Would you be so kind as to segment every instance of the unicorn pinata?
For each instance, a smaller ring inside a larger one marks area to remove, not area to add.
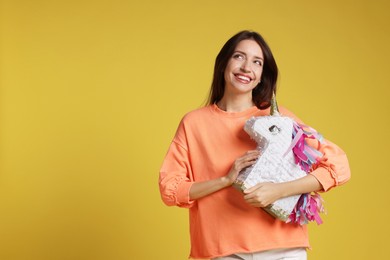
[[[316,139],[321,142],[323,137],[313,129],[309,127],[299,124],[292,118],[280,115],[276,101],[275,94],[273,94],[270,111],[270,116],[251,117],[245,124],[244,129],[257,144],[261,154],[255,164],[241,171],[234,184],[236,188],[242,191],[262,182],[271,182],[278,183],[291,181],[303,177],[309,173],[322,156],[320,152],[307,144],[305,140],[307,138]],[[304,224],[314,220],[319,224],[323,223],[318,212],[325,212],[322,203],[322,199],[318,193],[305,194],[286,197],[278,200],[263,209],[273,216],[286,222]]]

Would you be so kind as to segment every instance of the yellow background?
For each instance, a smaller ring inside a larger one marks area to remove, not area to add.
[[[107,0],[84,1],[4,0],[0,6],[0,225],[0,260],[59,260],[186,259],[189,251],[187,210],[165,207],[160,200],[157,182],[159,168],[181,117],[187,112],[202,105],[208,94],[215,56],[227,39],[240,30],[251,29],[262,33],[273,50],[281,72],[279,84],[278,101],[344,149],[348,155],[352,170],[352,180],[346,185],[324,195],[328,212],[321,226],[310,224],[312,249],[308,259],[385,259],[388,255],[389,217],[389,172],[386,166],[389,152],[389,118],[390,6],[386,0],[339,1],[283,0],[212,1],[200,0],[131,1]]]

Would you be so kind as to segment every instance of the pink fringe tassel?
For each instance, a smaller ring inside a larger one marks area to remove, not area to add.
[[[322,153],[311,147],[306,143],[305,139],[308,138],[313,139],[317,139],[320,143],[322,140],[322,136],[317,132],[313,129],[303,125],[296,124],[294,124],[294,129],[292,147],[295,159],[295,163],[299,165],[304,172],[309,173],[311,170],[314,164],[316,164],[322,156]],[[323,200],[318,193],[311,194],[302,194],[289,218],[286,222],[289,223],[298,223],[301,225],[307,224],[310,221],[315,221],[319,225],[323,223],[320,217],[319,213],[325,212],[323,205]],[[303,130],[304,127],[309,129],[311,132]]]

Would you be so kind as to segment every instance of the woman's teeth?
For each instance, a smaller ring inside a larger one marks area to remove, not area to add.
[[[237,75],[237,78],[244,81],[249,82],[250,82],[251,79],[248,77],[241,75]]]

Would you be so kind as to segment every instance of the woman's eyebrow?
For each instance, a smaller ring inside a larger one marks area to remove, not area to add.
[[[235,53],[239,53],[245,55],[246,57],[246,53],[242,51],[236,50]]]
[[[255,56],[256,59],[265,60],[261,57]]]

